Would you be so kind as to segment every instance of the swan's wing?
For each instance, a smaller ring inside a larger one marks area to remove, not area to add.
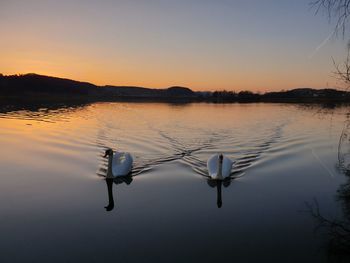
[[[128,153],[120,152],[116,152],[113,158],[112,169],[112,171],[114,176],[123,176],[127,175],[131,172],[133,160],[131,155]]]
[[[231,173],[233,162],[232,160],[226,157],[224,157],[223,161],[222,174],[224,178],[228,177],[232,174]]]
[[[207,164],[208,173],[210,177],[215,178],[217,176],[218,162],[218,156],[219,155],[215,154],[213,155],[208,159]]]
[[[133,163],[133,159],[131,154],[129,153],[125,153],[125,160],[126,166],[128,170],[128,172],[130,172],[132,168]]]

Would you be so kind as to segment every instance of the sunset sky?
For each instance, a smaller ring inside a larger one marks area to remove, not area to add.
[[[332,58],[341,63],[346,51],[346,41],[341,38],[330,37],[334,28],[323,13],[315,15],[315,10],[310,9],[309,0],[159,0],[25,0],[0,0],[0,74],[36,73],[90,82],[100,85],[133,85],[160,88],[176,85],[186,86],[196,90],[217,90],[215,89],[266,91],[304,87],[319,88],[340,86],[332,75],[333,67]]]

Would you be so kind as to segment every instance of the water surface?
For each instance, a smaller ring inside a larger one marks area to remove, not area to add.
[[[0,262],[185,262],[300,262],[328,262],[335,257],[329,253],[329,237],[327,230],[315,231],[318,222],[307,211],[305,203],[318,204],[321,214],[329,218],[347,218],[343,202],[339,200],[338,191],[347,182],[348,142],[343,130],[347,125],[349,107],[330,107],[286,104],[188,104],[125,103],[98,103],[88,105],[72,106],[19,108],[8,106],[0,109],[0,249]],[[131,153],[134,157],[133,177],[125,181],[116,181],[111,185],[104,179],[107,164],[102,155],[107,147]],[[222,152],[237,162],[232,169],[232,179],[221,184],[208,180],[205,161],[213,154]],[[103,208],[110,203],[108,189],[112,190],[114,206],[107,210]],[[337,256],[338,261],[345,261]]]

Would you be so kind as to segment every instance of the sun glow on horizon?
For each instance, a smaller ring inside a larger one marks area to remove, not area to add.
[[[331,57],[341,60],[345,50],[345,43],[337,40],[324,41],[333,28],[322,18],[314,17],[308,10],[306,1],[297,1],[294,5],[283,2],[272,5],[262,4],[259,0],[248,3],[241,1],[233,3],[225,2],[211,3],[192,0],[173,3],[166,2],[154,3],[119,1],[101,4],[78,1],[72,3],[68,1],[30,1],[22,2],[14,0],[1,2],[0,15],[1,19],[0,28],[7,40],[0,42],[0,72],[4,74],[17,74],[34,73],[88,82],[98,85],[115,85],[140,86],[152,88],[165,88],[171,86],[185,86],[195,90],[211,91],[216,90],[250,90],[256,92],[262,92],[303,87],[318,88],[337,87],[338,83],[331,75],[333,68]]]

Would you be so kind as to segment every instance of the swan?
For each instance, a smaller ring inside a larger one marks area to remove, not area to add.
[[[211,179],[218,180],[224,180],[224,179],[229,177],[231,173],[231,169],[234,162],[227,157],[222,154],[214,154],[208,159],[207,163],[207,167],[209,175]]]
[[[108,155],[108,163],[107,178],[112,178],[117,177],[124,176],[128,175],[131,171],[133,162],[133,159],[130,153],[126,152],[115,152],[114,154],[112,149],[106,149],[104,157],[106,158]]]

